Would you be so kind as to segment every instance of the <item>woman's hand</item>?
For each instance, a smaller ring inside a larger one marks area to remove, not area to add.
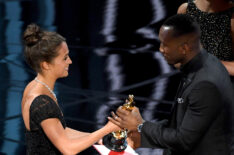
[[[115,124],[110,121],[108,121],[108,123],[104,126],[109,130],[107,131],[112,132],[121,130],[121,128]]]

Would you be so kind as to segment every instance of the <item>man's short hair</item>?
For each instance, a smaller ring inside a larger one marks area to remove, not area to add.
[[[162,26],[166,26],[173,27],[174,29],[174,37],[176,37],[187,34],[194,33],[198,33],[196,34],[200,35],[200,28],[197,22],[190,16],[186,14],[177,14],[175,15],[170,17],[164,22]]]

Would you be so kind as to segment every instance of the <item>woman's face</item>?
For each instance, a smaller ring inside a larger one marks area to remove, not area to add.
[[[51,70],[57,79],[58,78],[67,77],[68,75],[69,65],[73,63],[72,62],[69,56],[69,52],[66,42],[62,42],[60,46],[59,46],[57,50],[58,50],[58,56],[54,58],[50,65],[51,66]]]

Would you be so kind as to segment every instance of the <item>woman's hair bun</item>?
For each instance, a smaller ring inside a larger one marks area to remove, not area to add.
[[[36,44],[41,40],[43,32],[42,31],[38,25],[34,24],[29,24],[31,25],[28,25],[25,31],[23,36],[24,44],[27,46],[32,46]]]

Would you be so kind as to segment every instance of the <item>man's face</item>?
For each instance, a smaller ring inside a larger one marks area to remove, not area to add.
[[[185,56],[183,53],[182,47],[183,43],[183,39],[180,37],[177,38],[173,36],[173,27],[166,26],[162,26],[160,29],[159,33],[160,47],[160,51],[163,55],[168,63],[169,64],[173,65],[179,63],[183,62],[183,60]]]

